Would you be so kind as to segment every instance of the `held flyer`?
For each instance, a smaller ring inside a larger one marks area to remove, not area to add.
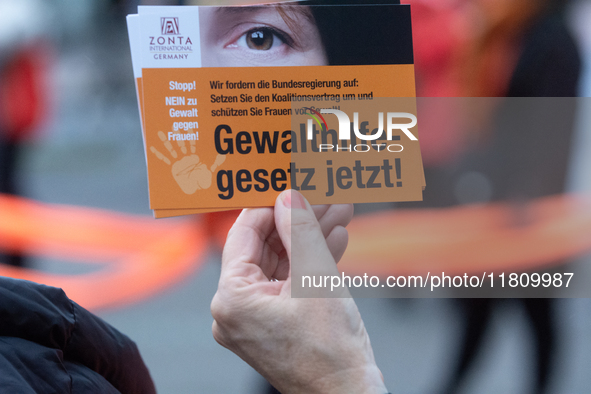
[[[150,205],[157,217],[272,205],[280,192],[289,188],[300,190],[313,204],[421,200],[425,185],[417,131],[410,7],[405,5],[311,5],[290,3],[232,7],[176,6],[142,6],[137,15],[128,15],[128,26],[141,115],[149,183]],[[394,104],[383,98],[398,98]],[[305,168],[306,175],[302,178],[300,168]]]

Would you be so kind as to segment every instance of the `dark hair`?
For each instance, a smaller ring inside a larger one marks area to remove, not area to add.
[[[338,3],[320,0],[306,1],[301,3],[310,6],[318,28],[330,65],[359,65],[382,64],[413,64],[412,29],[411,31],[410,5],[399,5],[399,1],[374,0],[366,3],[359,0],[345,0]]]

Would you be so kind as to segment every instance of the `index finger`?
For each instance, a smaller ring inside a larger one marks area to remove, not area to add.
[[[266,255],[272,253],[267,244],[266,241],[275,228],[273,208],[256,208],[254,209],[244,209],[230,230],[227,237],[222,256],[222,264],[220,280],[233,276],[236,277],[244,278],[248,281],[259,281],[263,280],[268,281],[259,264],[265,260]]]

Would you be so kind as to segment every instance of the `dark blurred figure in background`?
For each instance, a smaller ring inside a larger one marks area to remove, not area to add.
[[[581,64],[578,49],[568,31],[563,14],[568,0],[457,0],[447,2],[448,7],[438,10],[428,0],[421,1],[413,11],[413,26],[419,96],[445,97],[576,97]],[[411,206],[442,207],[458,204],[503,201],[515,204],[515,226],[519,220],[527,221],[527,203],[531,199],[564,193],[573,130],[575,106],[564,108],[569,124],[536,127],[536,123],[525,123],[536,118],[537,126],[553,121],[549,107],[545,112],[535,99],[518,109],[529,113],[518,113],[510,104],[501,104],[494,112],[494,120],[488,135],[463,135],[457,130],[449,130],[450,135],[424,136],[421,144],[425,163],[427,186],[423,203]],[[458,393],[481,348],[495,308],[501,303],[521,304],[534,334],[535,382],[532,384],[531,393],[548,393],[556,347],[556,323],[553,321],[552,299],[457,299],[465,324],[457,363],[442,393]],[[459,197],[458,182],[471,179],[470,196]],[[447,25],[432,48],[425,39]],[[556,266],[562,262],[539,261],[539,267]],[[515,119],[524,119],[523,125],[516,124]],[[486,186],[480,194],[476,188]]]
[[[13,1],[1,0],[0,5],[0,23],[3,27],[0,32],[0,193],[18,195],[19,191],[16,177],[20,146],[32,138],[47,111],[47,88],[46,79],[48,59],[48,43],[42,38],[44,25],[39,19],[44,10],[37,1]],[[0,263],[21,267],[25,265],[25,260],[17,245],[14,245],[14,250],[0,251]]]

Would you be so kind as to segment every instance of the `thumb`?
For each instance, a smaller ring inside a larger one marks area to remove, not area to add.
[[[327,245],[322,230],[310,205],[300,193],[294,190],[287,190],[280,194],[276,201],[274,212],[276,229],[286,250],[290,263],[290,270],[292,294],[297,291],[297,296],[309,297],[314,296],[339,296],[331,288],[330,279],[324,281],[325,277],[340,276],[335,261]],[[322,286],[314,288],[311,284],[313,276],[323,279]]]

